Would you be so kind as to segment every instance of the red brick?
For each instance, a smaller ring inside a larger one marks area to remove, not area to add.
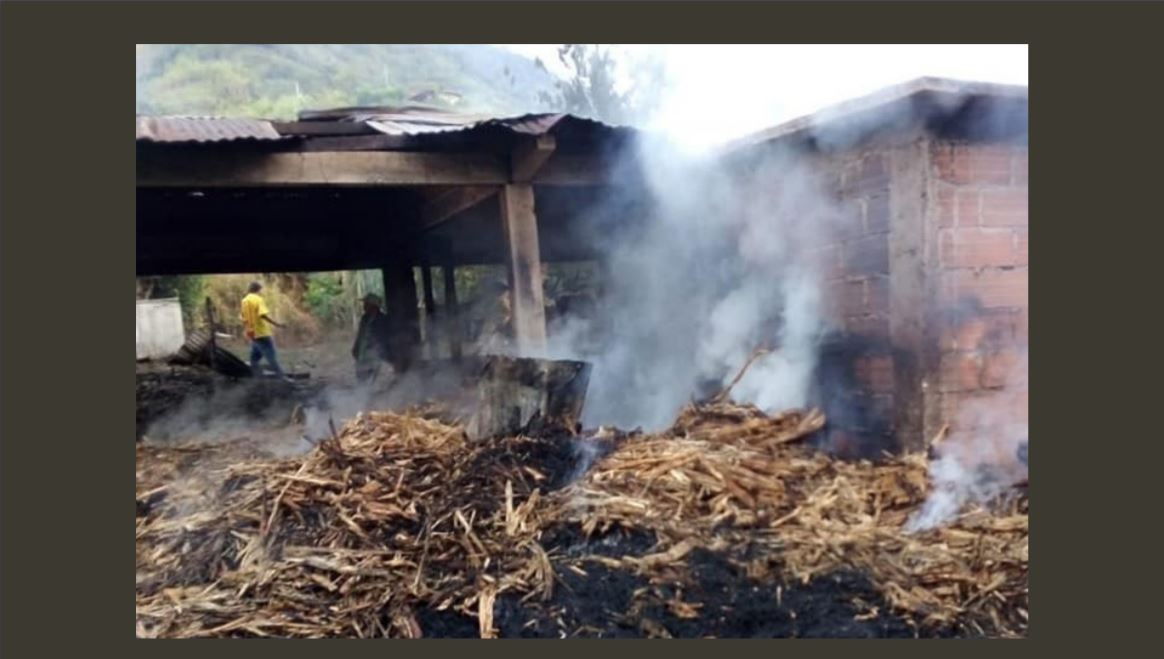
[[[1029,343],[1029,308],[1023,308],[1017,313],[1015,321],[1015,342],[1021,345],[1025,345]]]
[[[939,409],[942,423],[950,423],[951,439],[959,432],[967,432],[977,430],[991,430],[996,432],[983,436],[978,439],[993,439],[1004,445],[1009,445],[1012,456],[1015,440],[1022,439],[1000,431],[1007,430],[1006,426],[1012,423],[1023,423],[1029,421],[1029,394],[1026,390],[1008,389],[1001,390],[940,393]]]
[[[942,422],[950,424],[951,440],[956,439],[958,432],[970,432],[976,430],[1002,430],[999,424],[1007,424],[1011,422],[1021,422],[1027,419],[1027,391],[1006,390],[951,392],[940,395],[939,408]],[[1009,450],[1013,456],[1014,443],[1018,438],[995,432],[979,436],[978,440],[997,440],[1004,451],[1009,444]]]
[[[888,422],[892,427],[895,423],[895,416],[896,410],[894,397],[890,391],[883,393],[876,393],[870,397],[869,410],[873,418]]]
[[[969,172],[958,172],[958,164],[965,162],[964,157],[965,147],[957,147],[947,144],[935,144],[931,152],[931,157],[934,169],[939,179],[951,182],[958,182]]]
[[[964,268],[1019,265],[1019,259],[1015,245],[1014,234],[1010,229],[961,227],[941,230],[940,245],[940,263],[945,267]]]
[[[984,359],[976,352],[951,352],[943,355],[941,359],[941,375],[939,385],[939,391],[946,392],[956,392],[973,391],[979,388]]]
[[[865,382],[870,391],[887,394],[894,392],[894,366],[892,356],[876,356],[867,358],[867,378]]]
[[[866,284],[865,280],[851,280],[842,282],[839,301],[842,314],[846,316],[858,315],[862,315],[866,313],[866,305],[865,301],[866,291]]]
[[[868,233],[888,232],[890,225],[890,210],[888,193],[873,196],[866,200],[865,219],[865,228]]]
[[[864,233],[864,200],[849,200],[842,203],[838,217],[836,218],[835,235],[841,239],[859,236]]]
[[[842,277],[844,273],[843,268],[841,245],[837,244],[825,246],[814,248],[811,253],[812,261],[821,277],[826,281],[830,281]]]
[[[974,399],[976,396],[972,393],[945,392],[940,394],[940,401],[939,406],[941,423],[950,424],[952,430],[957,430],[958,413],[966,402]]]
[[[1022,308],[1028,306],[1028,274],[1026,269],[1008,269],[988,268],[979,272],[963,270],[948,272],[943,277],[943,294],[946,299],[951,300],[969,296],[976,298],[984,308]]]
[[[842,309],[842,303],[844,295],[845,285],[844,281],[830,281],[825,287],[822,298],[822,307],[824,314],[830,321],[838,322],[842,321],[845,315]]]
[[[1028,229],[1017,229],[1014,231],[1015,239],[1015,264],[1025,266],[1029,264],[1028,233]]]
[[[979,191],[972,189],[968,190],[958,190],[956,194],[955,201],[957,221],[957,226],[961,227],[972,226],[978,226],[980,218],[981,196]]]
[[[1029,152],[1025,149],[1021,150],[1015,150],[1012,165],[1012,183],[1018,185],[1025,185],[1028,183],[1029,171]]]
[[[889,275],[889,256],[888,233],[880,233],[861,237],[845,245],[844,250],[844,269],[847,274],[856,275],[883,274]]]
[[[1017,351],[1013,350],[1000,350],[987,355],[984,360],[980,383],[983,388],[1003,388],[1007,386],[1019,359]]]
[[[864,314],[845,316],[843,325],[847,331],[860,336],[875,338],[888,338],[890,327],[888,316],[884,314]]]
[[[957,323],[943,326],[940,339],[940,349],[947,351],[970,351],[1012,349],[1026,341],[1020,334],[1025,335],[1025,329],[1018,328],[1024,313],[1020,310],[998,309],[986,311],[982,314],[971,316]]]
[[[1007,184],[1011,183],[1012,155],[1010,148],[973,147],[968,153],[966,165],[971,182],[983,184]]]
[[[1012,177],[1012,149],[1008,147],[993,147],[944,144],[935,146],[931,153],[935,172],[940,180],[958,184],[973,184],[1003,185],[1010,184]]]
[[[942,186],[937,193],[937,210],[939,227],[953,227],[957,225],[956,188]]]
[[[1014,393],[1011,405],[1011,412],[1016,422],[1029,422],[1029,390],[1022,390]]]
[[[887,176],[888,170],[885,161],[885,155],[878,153],[867,154],[862,160],[860,164],[859,176],[863,179],[871,179]]]
[[[850,198],[854,197],[869,196],[881,193],[887,193],[889,186],[889,175],[884,155],[880,154],[868,154],[859,161],[846,165],[843,189],[843,195]]]
[[[985,318],[981,316],[975,316],[956,326],[944,328],[940,344],[942,350],[956,350],[967,351],[978,350],[988,330],[988,324]]]
[[[838,280],[828,283],[825,294],[824,305],[830,317],[835,320],[844,320],[851,316],[865,315],[865,280]]]
[[[866,291],[865,310],[870,313],[888,313],[890,304],[889,276],[872,277],[867,280]]]
[[[1026,189],[1014,189],[986,190],[982,191],[982,203],[979,223],[983,226],[992,227],[1026,227],[1028,223],[1028,193]]]
[[[998,349],[1012,349],[1021,343],[1019,336],[1020,332],[1019,326],[1022,310],[1000,309],[989,313],[985,317],[987,325],[987,332],[981,345],[983,348]]]

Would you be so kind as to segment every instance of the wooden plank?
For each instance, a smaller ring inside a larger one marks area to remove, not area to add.
[[[396,185],[403,186],[504,184],[509,178],[508,166],[501,157],[485,154],[447,154],[408,152],[322,152],[228,153],[211,149],[138,149],[137,186],[142,187],[231,187],[321,185]]]
[[[425,204],[419,212],[421,231],[431,229],[447,221],[487,199],[497,194],[500,188],[492,186],[463,186],[438,195]]]
[[[507,245],[507,255],[514,335],[520,356],[538,356],[545,352],[546,334],[543,286],[538,231],[534,205],[533,187],[529,184],[512,184],[504,186],[501,193],[501,212]]]
[[[556,149],[556,139],[551,135],[542,135],[535,138],[521,142],[511,155],[511,177],[514,182],[522,183],[531,181],[535,174],[539,172],[549,159]]]
[[[450,153],[383,151],[328,151],[260,152],[204,147],[139,147],[137,151],[137,186],[142,188],[161,187],[246,187],[328,185],[383,185],[416,186],[440,185],[493,186],[510,183],[513,172],[503,156],[485,153]],[[615,158],[555,153],[542,162],[531,180],[537,185],[600,185],[620,182],[630,172]],[[522,168],[531,167],[537,162],[533,155]]]

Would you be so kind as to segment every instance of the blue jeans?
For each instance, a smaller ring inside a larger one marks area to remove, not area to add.
[[[272,337],[261,337],[253,340],[251,345],[250,366],[256,377],[262,377],[263,373],[260,367],[261,360],[265,358],[279,377],[284,377],[285,375],[277,359],[276,350]]]

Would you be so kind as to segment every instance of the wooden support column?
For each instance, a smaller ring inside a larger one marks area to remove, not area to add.
[[[409,369],[418,357],[420,341],[418,303],[413,269],[407,260],[400,259],[382,269],[387,311],[391,333],[392,359],[394,368],[401,371]]]
[[[436,305],[431,271],[431,267],[426,263],[422,268],[422,277],[424,296],[424,301],[426,312],[426,316],[431,316],[435,315]]]
[[[546,333],[543,286],[537,223],[534,208],[533,185],[526,183],[505,185],[501,194],[501,213],[507,244],[507,271],[510,288],[513,330],[519,356],[540,356],[546,348]]]
[[[425,313],[423,339],[429,358],[435,357],[437,352],[436,335],[438,335],[435,316],[436,306],[430,265],[426,259],[421,268]]]
[[[442,266],[442,270],[444,282],[444,321],[445,330],[448,336],[451,357],[456,361],[462,358],[461,330],[461,320],[456,290],[455,267],[451,259],[447,259]]]

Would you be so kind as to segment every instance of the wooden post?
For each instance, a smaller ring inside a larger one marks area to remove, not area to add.
[[[435,338],[436,330],[435,317],[436,305],[433,287],[431,268],[426,257],[421,267],[425,313],[423,326],[424,326],[423,338],[429,358],[434,358],[438,350]]]
[[[208,295],[205,299],[206,316],[209,330],[209,358],[211,367],[216,370],[217,364],[216,358],[217,348],[216,342],[217,326],[214,311],[213,302]]]
[[[399,370],[407,370],[416,358],[420,341],[418,303],[413,269],[407,260],[402,259],[382,269],[385,294],[385,301],[391,335],[393,367]]]
[[[540,356],[546,348],[546,334],[543,286],[537,223],[534,208],[533,186],[529,184],[511,184],[503,187],[501,195],[501,214],[508,248],[507,255],[514,336],[520,356]]]
[[[444,314],[446,331],[449,341],[450,354],[453,360],[460,360],[462,356],[461,331],[461,321],[457,297],[455,277],[455,268],[451,258],[446,260],[442,267],[444,282],[444,293],[445,305]]]

